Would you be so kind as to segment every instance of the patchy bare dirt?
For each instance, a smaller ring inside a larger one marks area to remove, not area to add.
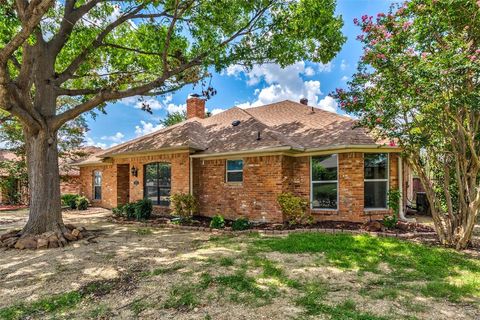
[[[403,293],[396,299],[374,299],[361,290],[377,279],[377,275],[367,272],[360,275],[354,270],[342,270],[327,264],[322,254],[284,254],[273,252],[262,254],[249,251],[248,242],[252,240],[246,235],[237,237],[227,243],[213,239],[211,233],[162,228],[153,228],[141,224],[121,225],[110,222],[106,219],[110,211],[102,209],[90,209],[86,212],[70,211],[64,214],[65,222],[83,226],[98,236],[92,240],[80,240],[65,248],[31,251],[6,250],[0,252],[0,309],[23,303],[28,304],[57,294],[61,295],[73,291],[83,292],[87,286],[90,293],[79,302],[54,314],[55,318],[66,319],[129,319],[133,318],[150,319],[279,319],[305,317],[304,310],[295,300],[306,293],[289,285],[280,278],[266,276],[261,264],[266,261],[280,268],[288,279],[303,282],[318,282],[326,287],[325,303],[336,305],[353,300],[359,313],[367,313],[394,319],[414,316],[420,319],[475,319],[480,317],[478,303],[455,303]],[[0,212],[0,233],[22,226],[26,219],[27,211]],[[34,313],[30,317],[40,319],[52,317],[44,313]],[[325,314],[316,314],[314,319],[329,319]],[[234,278],[223,279],[223,275],[238,275],[239,279]],[[382,272],[389,273],[388,265],[381,266]],[[247,281],[253,280],[253,285]]]

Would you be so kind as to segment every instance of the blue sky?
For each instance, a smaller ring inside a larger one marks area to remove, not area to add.
[[[386,12],[393,1],[381,0],[337,0],[337,13],[343,17],[344,21],[343,33],[348,39],[335,59],[326,65],[302,61],[283,69],[276,65],[268,65],[256,66],[249,72],[234,66],[222,72],[213,74],[212,85],[218,92],[216,96],[206,102],[207,109],[216,113],[236,105],[243,107],[255,106],[287,99],[297,101],[302,97],[308,97],[310,104],[330,111],[339,112],[335,102],[327,95],[336,88],[343,87],[355,71],[358,60],[362,52],[361,44],[355,38],[361,32],[353,23],[353,18],[358,18],[365,14],[376,16],[380,12]],[[163,118],[167,111],[176,111],[184,108],[187,95],[196,91],[192,86],[188,86],[172,95],[148,99],[153,111],[152,115],[138,108],[139,103],[138,98],[130,98],[118,103],[107,106],[107,115],[100,115],[95,119],[88,118],[89,131],[86,138],[86,144],[100,146],[104,148],[111,146],[159,129],[159,120]]]

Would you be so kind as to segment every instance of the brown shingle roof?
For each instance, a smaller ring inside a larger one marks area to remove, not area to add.
[[[356,121],[349,117],[315,108],[310,107],[289,100],[258,107],[247,109],[242,109],[235,107],[205,119],[193,118],[178,124],[130,141],[106,150],[98,155],[99,159],[86,159],[91,161],[126,153],[137,153],[155,151],[161,149],[177,148],[194,149],[196,154],[209,154],[246,151],[259,151],[283,147],[299,151],[303,151],[309,149],[348,146],[364,146],[383,145],[383,142],[378,142],[364,129],[356,127]],[[234,120],[239,120],[240,124],[236,126],[231,125]],[[260,131],[260,139],[257,138]]]

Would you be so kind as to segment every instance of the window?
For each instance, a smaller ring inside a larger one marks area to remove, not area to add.
[[[151,163],[144,166],[144,198],[150,199],[154,205],[169,206],[170,204],[171,182],[171,165],[167,163]]]
[[[312,192],[311,196],[312,200],[312,209],[337,209],[338,197],[338,154],[333,155],[312,157],[311,160],[311,188]]]
[[[389,177],[388,170],[388,154],[382,153],[376,153],[374,154],[364,154],[364,206],[368,209],[387,209],[388,178]]]
[[[229,182],[242,182],[243,180],[243,160],[227,160],[226,181]]]
[[[93,191],[94,195],[93,199],[96,200],[101,200],[102,194],[102,172],[100,171],[94,171],[93,176]]]

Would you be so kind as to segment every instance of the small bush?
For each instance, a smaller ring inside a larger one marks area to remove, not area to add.
[[[171,202],[174,214],[178,216],[183,220],[186,221],[190,220],[193,215],[197,210],[198,206],[197,202],[194,196],[190,194],[185,194],[181,193],[179,194],[175,194],[171,196]]]
[[[61,197],[61,202],[63,206],[67,206],[72,210],[77,208],[77,203],[76,205],[77,200],[80,196],[77,194],[63,194]]]
[[[392,229],[396,227],[398,220],[395,214],[390,216],[388,215],[384,216],[383,221],[382,219],[382,224],[388,229]]]
[[[76,199],[76,208],[79,210],[87,210],[88,208],[89,202],[87,198],[82,196]]]
[[[250,227],[250,223],[248,219],[242,217],[237,219],[232,223],[232,230],[236,231],[240,231],[249,229]]]
[[[112,212],[114,216],[119,217],[124,217],[126,216],[124,210],[124,205],[119,205],[118,207],[112,208]]]
[[[138,220],[145,220],[150,218],[152,213],[153,207],[152,201],[149,199],[141,199],[143,200],[138,200],[134,205],[134,215],[137,221]]]
[[[123,212],[124,216],[128,219],[134,219],[136,218],[135,211],[135,203],[128,203],[123,206]]]
[[[217,215],[213,217],[210,223],[210,227],[216,229],[221,229],[225,227],[225,221],[222,215]]]
[[[294,195],[288,192],[289,193],[281,193],[277,198],[277,200],[285,217],[289,224],[293,225],[296,224],[306,224],[312,222],[312,217],[307,213],[308,206],[308,202],[302,198]]]

